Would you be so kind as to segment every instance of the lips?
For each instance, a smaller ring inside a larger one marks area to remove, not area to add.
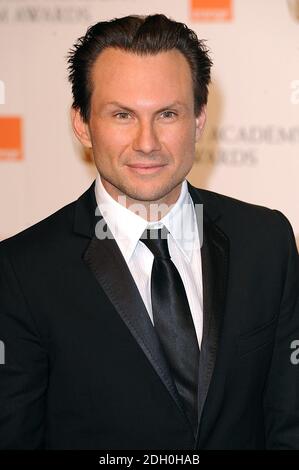
[[[136,164],[127,165],[129,169],[133,172],[141,175],[152,174],[159,172],[165,166],[167,166],[164,164],[150,163],[134,163]]]
[[[154,163],[148,164],[150,163],[136,163],[134,164],[128,165],[129,167],[134,168],[142,168],[140,169],[155,168],[165,166],[165,164],[160,164]]]

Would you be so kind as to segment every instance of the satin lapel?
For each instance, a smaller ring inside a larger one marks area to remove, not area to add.
[[[199,436],[201,417],[206,400],[213,373],[216,360],[218,347],[220,330],[225,304],[228,271],[229,241],[227,237],[221,230],[214,221],[220,215],[206,203],[198,190],[189,185],[189,190],[194,203],[198,203],[203,204],[203,239],[201,251],[202,265],[203,291],[203,335],[201,347],[199,369],[198,404],[198,418],[197,441]],[[199,219],[197,223],[202,223]]]
[[[204,221],[204,240],[202,248],[203,297],[203,337],[200,360],[199,373],[199,422],[201,417],[212,377],[217,356],[221,323],[225,306],[227,276],[228,274],[228,242],[227,238],[216,225],[209,221]]]
[[[184,412],[167,363],[159,342],[155,331],[137,287],[119,248],[111,233],[109,237],[101,240],[94,235],[84,255],[84,260],[91,270],[99,284],[104,291],[125,324],[128,328],[164,384],[189,424]]]

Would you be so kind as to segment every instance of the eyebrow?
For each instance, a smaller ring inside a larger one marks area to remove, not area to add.
[[[176,107],[181,107],[186,109],[187,107],[185,104],[178,101],[174,101],[176,102],[171,103],[168,105],[164,106],[156,111],[158,113],[163,111],[167,109],[170,109]],[[135,111],[131,108],[121,103],[116,101],[112,101],[105,104],[105,106],[115,106],[119,108],[124,109],[126,110],[134,113]]]

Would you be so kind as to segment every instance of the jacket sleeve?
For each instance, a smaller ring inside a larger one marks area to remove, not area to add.
[[[0,449],[34,449],[43,448],[44,444],[45,418],[45,402],[48,372],[48,363],[47,356],[28,305],[26,297],[18,280],[18,275],[9,259],[6,242],[1,242],[0,247],[0,338],[1,344],[0,379]]]
[[[264,403],[265,436],[267,449],[299,449],[299,365],[293,360],[294,356],[293,344],[299,341],[299,258],[294,236],[291,225],[281,212],[275,211],[281,223],[280,242],[280,248],[283,255],[282,272],[283,288],[271,366],[265,388]],[[273,290],[280,287],[273,285]]]

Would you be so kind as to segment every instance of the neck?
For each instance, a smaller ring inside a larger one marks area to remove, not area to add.
[[[157,200],[151,201],[144,201],[136,200],[132,199],[125,195],[119,195],[115,200],[122,205],[132,212],[139,216],[148,221],[158,221],[164,217],[172,208],[178,199],[179,195],[174,199],[170,200],[166,198],[162,198]]]
[[[177,201],[181,193],[182,183],[179,183],[171,192],[160,198],[156,200],[147,201],[135,199],[115,189],[111,184],[108,188],[106,182],[102,181],[103,185],[108,194],[117,202],[125,207],[132,212],[146,220],[150,222],[157,221],[161,220],[172,208]]]

